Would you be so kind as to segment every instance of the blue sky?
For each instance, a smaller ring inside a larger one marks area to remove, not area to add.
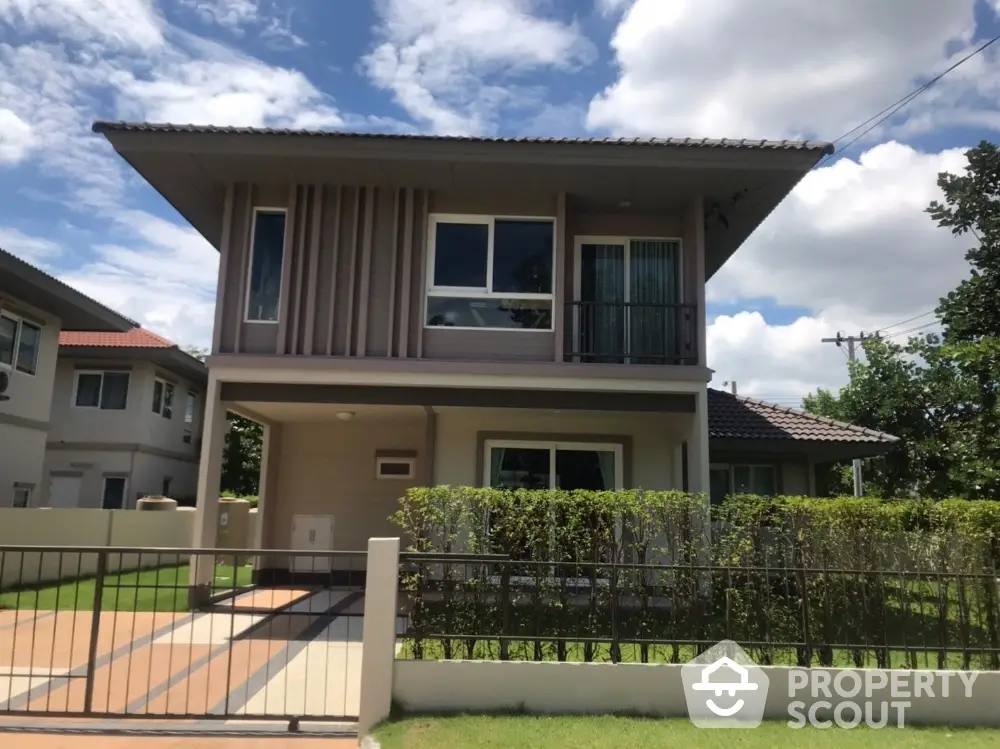
[[[842,0],[838,3],[708,0],[90,0],[0,0],[0,245],[182,344],[207,344],[211,324],[217,254],[88,129],[95,118],[459,134],[786,137],[834,139],[1000,32],[1000,0]],[[883,329],[890,335],[934,320],[926,315],[907,325],[893,324],[928,311],[964,273],[964,242],[933,226],[922,210],[937,194],[936,173],[963,168],[962,150],[1000,130],[1000,50],[1000,43],[964,65],[832,163],[810,174],[709,284],[709,356],[718,381],[737,379],[741,390],[790,403],[818,385],[833,386],[844,380],[843,356],[818,340],[835,332]]]

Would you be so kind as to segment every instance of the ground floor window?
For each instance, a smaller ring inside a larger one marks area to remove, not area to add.
[[[722,504],[727,496],[735,494],[753,494],[763,496],[773,496],[777,494],[777,469],[775,465],[761,464],[712,464],[710,468],[710,498],[712,504]]]
[[[484,484],[495,488],[518,489],[612,490],[623,488],[623,450],[621,444],[573,443],[534,441],[487,441],[485,446],[484,465]],[[516,559],[526,559],[533,556],[525,534],[501,531],[504,526],[502,518],[493,517],[488,520],[496,531],[493,535],[493,550],[498,553],[505,553]],[[546,551],[557,560],[588,559],[596,556],[599,561],[607,555],[602,549],[594,552],[579,548],[567,548],[553,539],[553,546]],[[612,527],[613,518],[595,516],[588,521],[592,528]],[[550,522],[559,524],[559,518],[551,518]]]
[[[124,505],[126,485],[126,478],[121,476],[105,476],[103,489],[102,504],[102,509],[123,509]]]
[[[13,507],[24,508],[28,507],[30,504],[33,486],[29,484],[15,483],[13,489]]]

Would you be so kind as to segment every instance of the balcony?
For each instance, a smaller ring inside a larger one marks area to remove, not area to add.
[[[564,357],[567,362],[661,365],[698,365],[697,336],[697,304],[660,304],[617,302],[574,301],[566,304]]]

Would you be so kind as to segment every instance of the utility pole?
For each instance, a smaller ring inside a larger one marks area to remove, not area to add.
[[[868,338],[876,338],[880,337],[878,333],[867,335],[863,332],[858,336],[844,336],[838,331],[836,338],[823,338],[820,342],[827,343],[833,343],[842,348],[846,343],[848,359],[851,362],[856,361],[856,344],[861,343]],[[861,460],[857,458],[853,460],[853,474],[854,496],[859,497],[863,496],[863,487],[862,464]]]

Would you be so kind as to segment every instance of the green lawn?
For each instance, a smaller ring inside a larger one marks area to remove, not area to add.
[[[188,611],[188,565],[179,565],[117,575],[105,576],[102,597],[102,609],[109,611]],[[0,594],[0,609],[41,610],[92,610],[94,604],[96,579],[87,578],[35,589],[7,592]],[[214,588],[219,592],[234,587],[234,569],[232,565],[217,565],[215,569]],[[235,572],[235,587],[251,584],[252,567],[240,565]]]
[[[373,732],[384,749],[614,749],[683,747],[690,749],[779,749],[809,745],[811,749],[919,749],[944,746],[966,749],[1000,746],[1000,730],[935,728],[836,729],[792,729],[779,722],[767,723],[755,729],[741,730],[698,729],[684,719],[662,720],[601,716],[571,717],[495,716],[458,716],[454,717],[413,717],[385,723]]]

